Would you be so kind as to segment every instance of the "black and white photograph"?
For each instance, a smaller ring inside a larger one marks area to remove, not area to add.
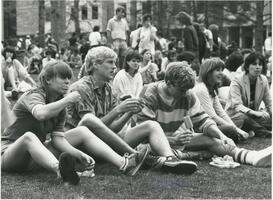
[[[1,199],[272,199],[272,25],[272,0],[266,0],[70,0],[0,0],[1,16],[1,176]]]

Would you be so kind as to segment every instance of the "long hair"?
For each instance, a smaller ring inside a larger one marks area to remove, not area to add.
[[[199,81],[204,83],[208,89],[209,93],[212,97],[214,97],[216,96],[215,91],[218,95],[218,90],[219,86],[218,84],[212,85],[209,82],[210,76],[211,78],[212,73],[215,69],[219,68],[223,69],[225,65],[223,61],[219,58],[211,58],[206,60],[205,60],[201,65],[199,73]]]

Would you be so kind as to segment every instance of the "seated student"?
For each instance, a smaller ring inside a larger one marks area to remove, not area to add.
[[[226,75],[229,80],[231,81],[238,75],[242,73],[238,72],[237,73],[237,69],[243,64],[244,60],[243,61],[243,56],[240,52],[236,51],[231,54],[230,54],[225,62],[225,69],[223,70],[223,74]]]
[[[78,49],[73,49],[72,52],[73,52],[71,56],[67,59],[66,63],[70,65],[71,68],[80,68],[82,66],[82,62],[81,57],[78,52]]]
[[[117,58],[117,54],[111,49],[107,47],[102,46],[92,48],[87,55],[85,64],[89,71],[89,75],[85,76],[70,86],[70,92],[78,91],[81,96],[81,100],[74,104],[68,107],[68,113],[69,115],[66,121],[66,128],[72,128],[83,125],[86,126],[100,138],[115,150],[121,154],[128,153],[133,153],[137,152],[133,148],[138,146],[141,142],[149,143],[153,152],[160,156],[164,162],[162,168],[170,172],[177,173],[193,173],[196,169],[196,164],[192,162],[184,161],[177,159],[174,155],[171,149],[168,141],[158,123],[153,121],[148,121],[138,126],[121,131],[125,124],[131,119],[133,115],[141,111],[142,107],[140,99],[134,98],[129,98],[118,104],[111,87],[109,81],[113,79],[114,73],[116,69],[115,62]],[[119,132],[119,136],[112,131]]]
[[[36,57],[32,57],[30,60],[30,64],[28,68],[28,72],[31,74],[39,74],[42,68],[42,60],[38,57],[34,56]]]
[[[53,58],[52,59],[52,54],[53,54],[52,50],[48,49],[47,51],[46,49],[45,55],[46,57],[42,59],[42,63],[43,67],[49,62],[54,61],[56,60]]]
[[[163,58],[161,66],[161,71],[165,72],[166,70],[167,65],[171,62],[172,62],[176,61],[177,57],[176,59],[176,51],[174,50],[170,51],[168,51],[167,54],[167,56]]]
[[[201,82],[194,86],[194,90],[200,102],[202,107],[205,111],[216,123],[219,129],[227,136],[237,142],[239,138],[243,139],[247,139],[249,135],[244,131],[238,128],[232,121],[224,110],[219,100],[218,95],[218,88],[221,82],[222,76],[222,70],[225,66],[223,61],[220,60],[220,58],[212,58],[204,61],[201,65],[199,76],[199,81]]]
[[[154,82],[158,80],[157,75],[158,70],[159,70],[157,65],[156,64],[152,62],[152,55],[150,50],[146,49],[145,49],[141,52],[142,60],[142,61],[140,65],[139,71],[142,77],[143,83],[144,84],[148,84]]]
[[[39,77],[39,87],[25,93],[23,95],[14,106],[13,110],[17,118],[15,122],[5,130],[1,137],[1,170],[11,172],[27,171],[33,169],[37,164],[61,176],[66,181],[75,185],[80,181],[75,169],[77,163],[83,170],[93,168],[95,163],[89,155],[95,156],[104,159],[118,167],[124,173],[132,175],[136,172],[146,156],[147,151],[138,154],[122,157],[111,149],[110,147],[98,138],[87,128],[83,126],[79,126],[64,133],[64,125],[66,113],[66,107],[80,100],[80,94],[76,92],[69,93],[64,97],[69,87],[69,83],[72,76],[72,71],[67,64],[60,62],[49,62],[43,69]],[[55,158],[62,152],[66,152],[60,156],[59,161]],[[86,153],[76,148],[80,146],[86,151]],[[46,141],[48,132],[51,139]]]
[[[137,50],[128,50],[124,63],[124,68],[117,73],[113,81],[113,93],[119,98],[128,95],[134,98],[138,98],[140,93],[141,92],[143,87],[143,83],[141,75],[138,71],[140,65],[141,59],[141,57]]]
[[[253,52],[246,59],[244,65],[245,72],[235,78],[231,83],[226,108],[228,114],[235,124],[239,127],[241,127],[244,118],[254,121],[251,127],[256,129],[254,131],[257,136],[272,136],[272,105],[271,96],[267,79],[264,75],[261,74],[263,69],[265,68],[265,60],[263,56],[259,53]],[[262,101],[263,101],[267,110],[259,110]],[[251,128],[248,125],[245,129]]]
[[[35,81],[31,78],[27,71],[22,65],[16,58],[16,56],[15,51],[13,47],[6,47],[3,52],[4,59],[2,59],[2,73],[5,81],[4,88],[6,90],[8,90],[11,86],[12,93],[12,97],[13,99],[17,99],[20,92],[24,92],[32,87],[36,85]]]
[[[200,64],[196,62],[194,62],[195,60],[195,54],[193,52],[189,51],[185,51],[181,53],[177,56],[177,61],[186,61],[196,73],[197,76],[199,73]]]
[[[210,152],[219,156],[229,155],[237,162],[248,164],[259,167],[271,166],[271,147],[258,151],[251,151],[241,148],[236,147],[233,140],[224,135],[218,128],[216,124],[204,111],[201,106],[199,101],[194,92],[190,89],[194,87],[195,83],[195,74],[191,68],[184,62],[172,62],[167,68],[165,80],[147,85],[143,90],[141,94],[145,105],[141,112],[137,114],[137,123],[141,125],[143,122],[153,120],[158,122],[165,133],[172,147],[189,150],[205,150]],[[190,117],[192,121],[194,130],[199,133],[193,133],[192,128],[185,123],[184,124],[186,115]],[[182,151],[176,150],[178,156]]]

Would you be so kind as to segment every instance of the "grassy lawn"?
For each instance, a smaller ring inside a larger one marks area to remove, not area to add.
[[[94,198],[98,199],[105,198],[151,198],[155,199],[172,198],[178,199],[201,198],[214,198],[218,199],[229,198],[260,199],[271,199],[271,168],[256,168],[251,166],[243,165],[235,169],[222,169],[213,167],[208,164],[209,161],[198,161],[198,171],[191,176],[181,175],[166,174],[159,171],[142,170],[133,177],[128,177],[122,174],[114,167],[109,164],[97,164],[95,170],[96,177],[92,178],[82,177],[79,186],[66,186],[59,180],[55,180],[55,175],[44,170],[29,173],[19,174],[10,174],[2,172],[1,179],[1,197],[14,199],[18,198],[23,199],[37,198],[42,199],[44,198],[65,199],[75,198],[80,199],[87,198],[89,199]],[[271,139],[256,138],[249,140],[248,144],[239,145],[251,149],[261,149],[271,144]]]
[[[109,164],[97,164],[95,170],[96,177],[92,178],[82,177],[79,186],[65,186],[60,180],[56,180],[55,174],[42,170],[35,172],[19,174],[11,174],[2,172],[1,177],[1,198],[6,199],[33,199],[31,198],[40,199],[75,199],[90,199],[94,198],[98,199],[107,198],[118,199],[137,198],[142,199],[146,198],[159,199],[170,198],[181,199],[197,198],[232,199],[236,198],[245,199],[271,199],[271,168],[256,168],[251,166],[243,165],[235,169],[222,169],[213,167],[209,165],[209,161],[198,161],[198,171],[191,176],[167,174],[159,171],[142,170],[137,173],[135,177],[128,177],[122,174],[114,167]],[[255,138],[250,140],[245,144],[238,145],[245,148],[259,150],[271,145],[271,139]],[[78,72],[74,70],[76,77]]]

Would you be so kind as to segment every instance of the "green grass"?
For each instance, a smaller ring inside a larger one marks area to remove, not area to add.
[[[1,198],[6,199],[33,199],[84,199],[100,199],[104,198],[119,199],[135,198],[144,199],[150,198],[155,199],[173,198],[178,199],[200,198],[217,199],[232,199],[236,198],[245,199],[271,199],[271,168],[257,168],[246,165],[242,165],[238,168],[234,169],[222,169],[213,167],[209,165],[209,161],[198,161],[198,171],[191,176],[181,175],[166,174],[159,171],[142,170],[137,173],[135,177],[128,177],[122,174],[114,167],[109,164],[97,164],[95,170],[96,177],[92,178],[82,177],[79,186],[65,186],[60,180],[56,180],[55,175],[45,170],[35,172],[19,174],[11,174],[2,172],[1,179]],[[253,150],[259,150],[271,145],[271,139],[254,138],[239,146]],[[74,69],[74,75],[77,76],[79,69]],[[37,81],[37,76],[32,77]]]
[[[113,198],[141,198],[139,199],[148,198],[158,199],[169,198],[182,199],[197,198],[222,199],[226,198],[263,199],[271,199],[271,168],[257,168],[246,165],[242,165],[238,168],[234,169],[222,169],[213,167],[208,164],[209,161],[198,161],[198,171],[191,176],[167,174],[159,171],[143,170],[139,171],[135,177],[129,177],[122,174],[114,167],[109,164],[97,164],[95,170],[96,177],[92,178],[82,177],[79,186],[66,186],[51,173],[44,170],[29,173],[17,174],[2,173],[1,180],[1,198],[21,198],[19,199],[42,198],[66,199],[75,198],[79,199],[86,198],[90,199]],[[239,145],[246,148],[258,150],[271,145],[271,139],[256,138],[249,140],[247,144]]]

